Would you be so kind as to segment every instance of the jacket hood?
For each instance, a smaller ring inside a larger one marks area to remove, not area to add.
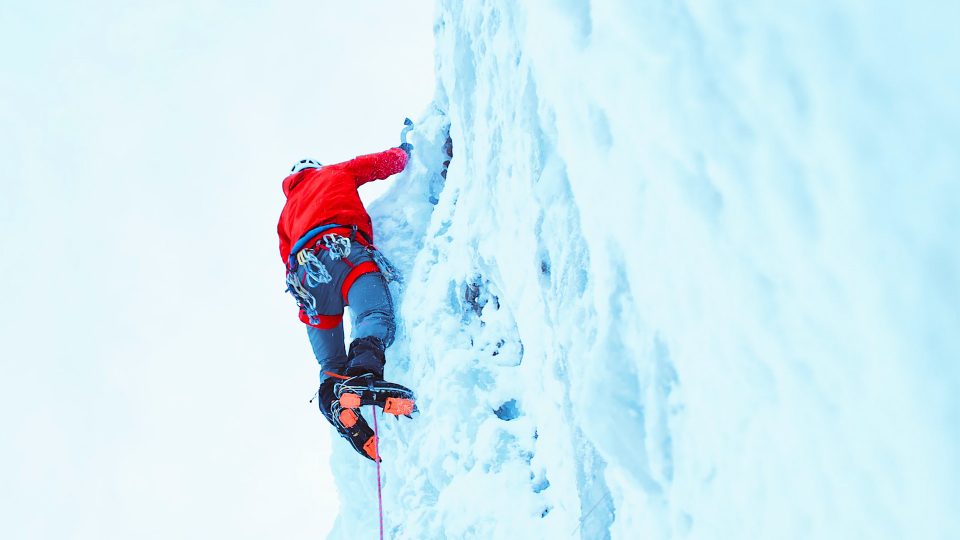
[[[284,194],[286,198],[289,198],[289,194],[292,189],[302,180],[302,174],[300,173],[289,174],[283,181],[282,184],[282,189]]]
[[[288,198],[291,191],[304,180],[306,179],[308,175],[320,170],[319,168],[308,168],[289,175],[283,180],[282,187],[284,195]]]

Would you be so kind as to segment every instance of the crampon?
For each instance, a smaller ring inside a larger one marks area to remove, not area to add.
[[[337,430],[352,446],[357,452],[365,457],[374,461],[379,461],[377,446],[377,437],[357,408],[344,408],[335,400],[332,404],[331,410]]]
[[[357,409],[365,405],[373,405],[381,407],[385,412],[399,418],[400,414],[412,419],[411,413],[418,412],[413,391],[399,384],[391,383],[375,377],[371,374],[363,374],[335,383],[334,389],[339,405],[342,409]]]

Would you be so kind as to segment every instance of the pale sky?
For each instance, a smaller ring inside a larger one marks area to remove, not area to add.
[[[0,537],[14,539],[321,538],[338,510],[328,463],[331,430],[309,399],[316,388],[317,368],[291,298],[285,294],[275,228],[283,200],[279,183],[294,160],[309,156],[330,163],[397,145],[404,116],[418,117],[433,96],[433,3],[425,0],[245,2],[182,0],[180,1],[15,2],[0,10],[0,298],[0,417],[3,427],[0,442]]]

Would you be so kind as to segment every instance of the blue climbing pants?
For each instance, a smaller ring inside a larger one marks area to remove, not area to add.
[[[351,340],[372,336],[379,339],[388,348],[393,342],[396,327],[393,302],[386,281],[380,272],[363,274],[354,282],[347,295],[347,304],[350,309],[352,327]],[[320,378],[321,382],[329,376],[324,372],[343,373],[347,365],[347,357],[344,340],[344,331],[342,322],[328,331],[307,325],[307,333],[315,356],[320,365]],[[323,299],[326,305],[335,298],[340,298],[342,310],[342,296],[335,287],[329,287],[329,297]]]

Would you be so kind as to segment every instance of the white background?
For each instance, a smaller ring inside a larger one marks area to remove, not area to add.
[[[330,431],[309,399],[316,387],[316,366],[291,299],[285,294],[274,226],[283,203],[280,182],[293,161],[307,156],[329,163],[396,145],[403,116],[417,116],[431,99],[434,85],[430,2],[241,2],[178,0],[167,2],[20,2],[0,10],[0,363],[0,471],[0,536],[7,538],[315,538],[326,533],[338,508],[328,468]]]

